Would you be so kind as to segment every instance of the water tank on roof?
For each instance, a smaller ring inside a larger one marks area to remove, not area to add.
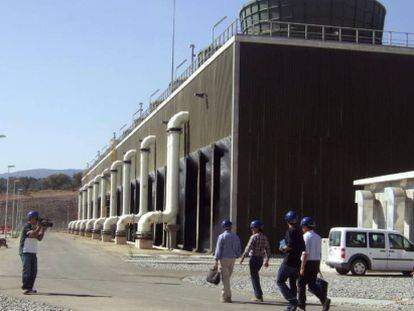
[[[378,0],[255,0],[247,3],[240,12],[241,25],[243,33],[255,35],[274,35],[276,36],[287,35],[287,26],[282,23],[297,23],[321,25],[326,25],[373,30],[380,30],[374,36],[378,44],[382,37],[381,29],[383,30],[386,13],[385,7]],[[355,41],[356,34],[346,30],[341,38],[344,41]],[[304,33],[304,29],[299,26],[291,26],[292,34],[300,37],[299,33]],[[326,29],[327,39],[338,34],[338,28]],[[322,31],[315,27],[307,31],[316,38],[321,35]],[[374,32],[373,31],[360,35],[362,39],[357,42],[371,39],[367,37]]]

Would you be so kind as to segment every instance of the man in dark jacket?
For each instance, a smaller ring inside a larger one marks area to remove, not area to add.
[[[283,240],[279,250],[286,254],[283,262],[279,269],[277,279],[277,284],[282,294],[289,304],[285,311],[296,311],[298,306],[297,293],[297,278],[298,280],[301,264],[301,257],[302,253],[305,249],[304,241],[300,227],[297,224],[298,219],[297,214],[293,211],[289,211],[285,216],[285,221],[287,222],[288,228],[286,232],[284,242]],[[289,281],[289,287],[285,284],[288,279]]]

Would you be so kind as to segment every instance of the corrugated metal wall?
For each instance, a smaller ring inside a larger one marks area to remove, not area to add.
[[[248,227],[250,219],[259,218],[265,220],[265,231],[270,235],[274,249],[286,228],[283,219],[284,213],[292,209],[302,214],[315,217],[319,229],[325,237],[331,226],[356,226],[353,180],[369,176],[375,176],[414,169],[414,90],[412,83],[414,68],[414,56],[291,46],[241,43],[240,52],[240,82],[238,161],[237,209],[238,230],[245,242],[249,233]]]
[[[155,164],[157,168],[163,167],[166,162],[166,125],[161,122],[167,121],[176,113],[180,111],[190,111],[189,134],[189,152],[193,152],[201,148],[230,135],[231,129],[232,80],[233,58],[233,48],[230,47],[225,51],[196,77],[181,91],[173,98],[156,114],[149,120],[133,135],[114,152],[113,156],[109,157],[101,164],[92,171],[83,181],[84,184],[102,172],[105,168],[109,167],[114,160],[123,158],[123,154],[130,149],[139,149],[139,139],[142,139],[149,135],[156,135],[157,139],[156,160]],[[208,104],[205,100],[194,97],[195,92],[203,92],[208,94]],[[136,165],[135,174],[131,174],[132,179],[139,176],[139,165]],[[154,170],[154,164],[151,160],[150,170]],[[135,161],[139,163],[139,153],[138,151]],[[183,143],[184,135],[180,135]],[[119,184],[121,179],[119,176]]]

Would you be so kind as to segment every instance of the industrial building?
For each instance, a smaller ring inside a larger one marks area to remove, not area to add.
[[[239,20],[234,23],[207,48],[200,52],[198,59],[152,104],[149,110],[86,171],[80,191],[78,219],[68,224],[70,232],[120,244],[133,240],[139,248],[148,248],[154,245],[204,252],[213,252],[216,238],[221,231],[220,222],[225,218],[230,218],[243,241],[248,242],[250,220],[262,219],[274,248],[286,229],[282,216],[289,210],[295,210],[301,215],[314,216],[319,230],[324,236],[332,226],[356,226],[357,215],[354,200],[353,181],[362,177],[408,170],[413,167],[414,146],[410,143],[414,138],[414,123],[410,121],[414,112],[414,92],[411,81],[414,65],[414,35],[383,31],[385,8],[376,0],[347,1],[315,0],[258,0],[251,1],[242,8]]]

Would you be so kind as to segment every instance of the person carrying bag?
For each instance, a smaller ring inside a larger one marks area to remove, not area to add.
[[[320,273],[321,249],[321,237],[316,233],[314,231],[315,224],[312,218],[308,217],[304,217],[301,222],[302,231],[304,232],[303,238],[305,243],[305,250],[302,255],[302,260],[298,285],[299,289],[299,303],[298,307],[304,311],[306,307],[306,286],[308,286],[310,291],[319,299],[323,307],[322,311],[329,311],[331,301],[327,296],[328,283],[323,279],[318,277],[318,273]]]
[[[232,275],[236,259],[241,256],[241,244],[239,236],[232,232],[232,223],[229,219],[222,222],[222,227],[224,231],[218,238],[215,251],[215,265],[211,270],[207,278],[207,281],[213,284],[219,284],[221,275],[222,287],[222,293],[221,302],[228,303],[232,302],[231,296],[232,297],[230,281],[231,275]],[[218,269],[220,265],[220,272]]]

